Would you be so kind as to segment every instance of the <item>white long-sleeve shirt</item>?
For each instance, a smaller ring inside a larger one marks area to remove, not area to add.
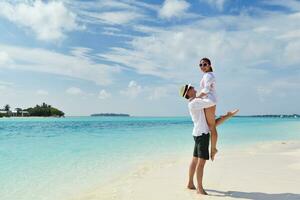
[[[216,80],[214,75],[213,72],[206,72],[208,73],[204,73],[202,80],[200,82],[200,93],[204,93],[207,95],[203,98],[207,98],[214,102],[215,104],[217,103],[216,86]]]
[[[191,117],[194,125],[192,135],[195,136],[200,136],[203,134],[207,134],[209,133],[209,129],[207,123],[204,111],[204,107],[205,109],[207,107],[207,103],[205,99],[197,98],[194,99],[188,103],[188,106],[190,114]]]

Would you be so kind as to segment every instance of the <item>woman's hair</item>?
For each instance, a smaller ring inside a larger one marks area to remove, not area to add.
[[[206,62],[210,65],[210,72],[213,72],[213,70],[211,66],[211,62],[210,59],[209,59],[205,57],[206,58],[202,58],[200,61],[201,63],[202,60]]]

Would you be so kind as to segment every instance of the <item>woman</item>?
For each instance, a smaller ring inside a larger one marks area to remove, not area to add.
[[[211,132],[211,160],[213,161],[216,154],[218,152],[217,147],[217,140],[218,136],[216,128],[215,117],[217,100],[216,91],[216,82],[212,67],[211,66],[211,61],[207,58],[202,58],[200,61],[199,67],[204,74],[201,81],[200,82],[200,94],[196,97],[198,98],[202,98],[207,104],[206,108],[204,109],[207,122],[208,125]]]

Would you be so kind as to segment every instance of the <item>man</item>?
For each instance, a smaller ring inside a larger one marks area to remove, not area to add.
[[[205,116],[204,109],[206,106],[206,102],[202,99],[195,96],[197,92],[191,84],[187,85],[181,86],[180,92],[180,96],[181,96],[189,100],[188,106],[189,110],[194,126],[192,135],[193,135],[195,143],[192,161],[189,168],[189,179],[187,187],[189,189],[196,189],[193,180],[194,175],[196,170],[197,186],[197,193],[207,195],[206,191],[204,190],[202,182],[203,178],[204,167],[207,159],[209,161],[209,143],[210,139],[209,128]],[[216,125],[220,124],[234,115],[239,111],[237,110],[232,112],[228,112],[227,115],[222,116],[216,120]]]

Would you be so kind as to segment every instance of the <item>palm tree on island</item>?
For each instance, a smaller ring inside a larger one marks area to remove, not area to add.
[[[10,111],[10,107],[9,104],[6,104],[4,107],[4,111],[9,112]]]

